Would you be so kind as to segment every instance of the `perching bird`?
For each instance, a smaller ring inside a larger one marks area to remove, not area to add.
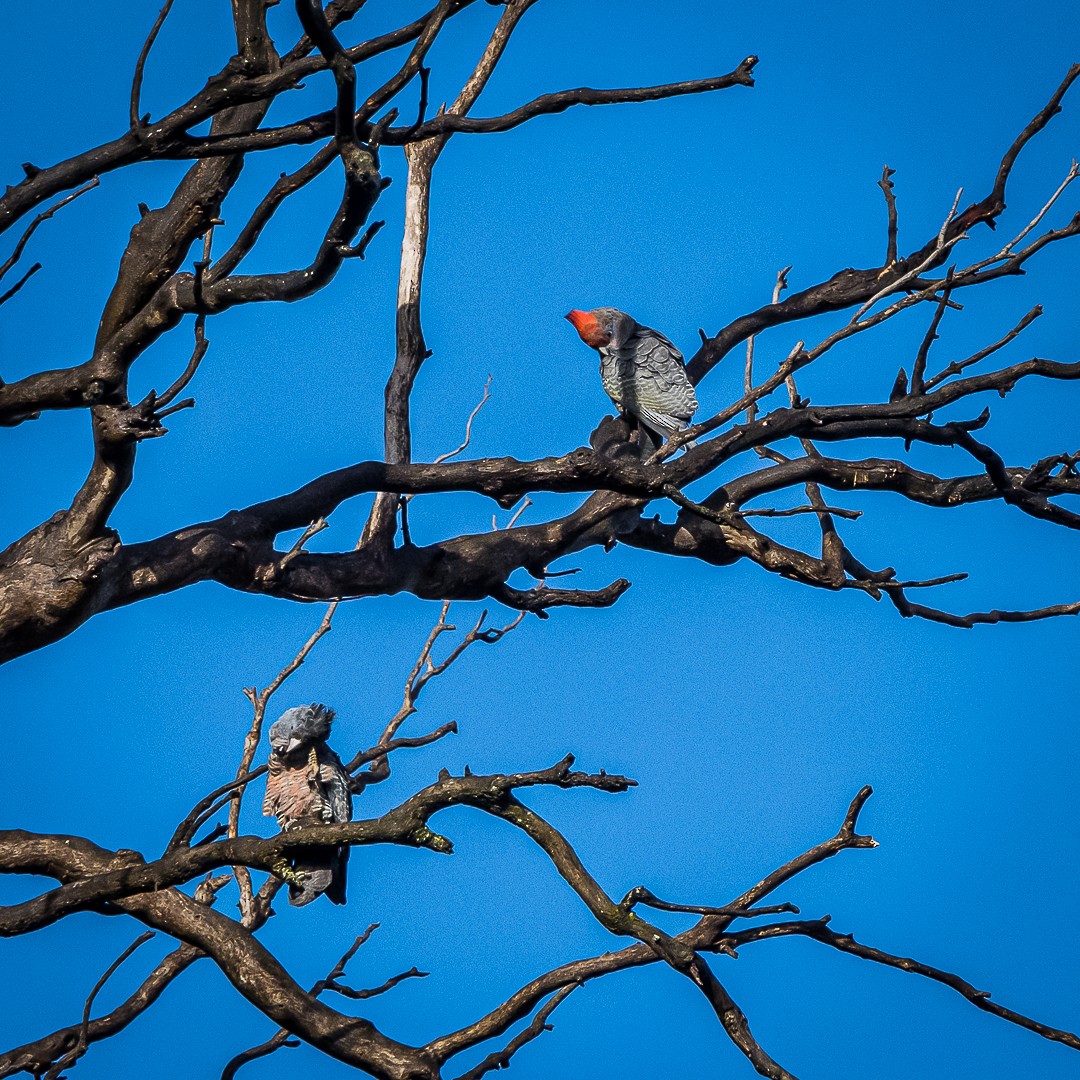
[[[682,355],[667,337],[655,330],[637,323],[630,315],[612,307],[601,307],[588,312],[574,309],[565,316],[574,326],[582,340],[599,352],[601,377],[604,389],[619,410],[637,421],[642,452],[647,454],[666,438],[686,428],[698,407],[694,389],[686,373]]]
[[[309,825],[345,822],[352,818],[352,801],[349,778],[341,761],[327,743],[335,711],[320,704],[312,704],[287,709],[268,731],[271,749],[263,814],[276,816],[282,831]],[[306,849],[293,856],[291,868],[284,862],[274,870],[289,883],[289,903],[295,906],[305,906],[324,892],[334,904],[345,904],[346,868],[350,848],[345,846]]]

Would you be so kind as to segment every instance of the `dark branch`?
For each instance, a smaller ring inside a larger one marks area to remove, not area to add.
[[[1080,1050],[1080,1035],[1048,1026],[991,1001],[989,992],[978,990],[958,975],[935,968],[910,958],[897,956],[856,942],[852,935],[836,933],[829,928],[827,919],[798,922],[789,922],[749,929],[727,935],[727,943],[736,948],[755,942],[786,936],[806,936],[854,956],[925,977],[949,987],[964,997],[977,1008],[1075,1050]]]

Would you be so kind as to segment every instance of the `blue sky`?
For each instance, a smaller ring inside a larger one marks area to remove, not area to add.
[[[777,895],[862,941],[959,972],[1000,1002],[1061,1028],[1080,1028],[1080,939],[1070,906],[1080,884],[1076,797],[1076,620],[960,631],[898,618],[888,605],[810,590],[745,565],[713,569],[622,549],[575,559],[589,585],[626,575],[635,585],[613,610],[532,617],[497,647],[477,647],[429,690],[407,734],[457,719],[460,735],[397,761],[393,779],[360,798],[357,814],[377,814],[447,768],[501,771],[545,767],[572,750],[583,768],[629,772],[641,785],[626,795],[530,793],[612,895],[638,884],[683,903],[722,903],[803,848],[833,833],[862,783],[876,787],[861,824],[882,843],[818,866]],[[883,256],[882,163],[895,167],[902,249],[917,246],[938,228],[959,185],[975,198],[987,190],[1001,154],[1073,63],[1080,17],[1074,4],[749,5],[543,0],[527,15],[476,114],[500,112],[551,88],[655,83],[724,72],[756,52],[758,87],[638,106],[572,110],[500,136],[456,136],[437,167],[424,311],[431,359],[414,394],[416,457],[427,460],[454,446],[490,372],[494,396],[475,425],[472,452],[531,457],[578,447],[607,408],[591,355],[560,317],[569,307],[621,306],[692,353],[699,325],[711,332],[767,299],[777,268],[791,264],[793,290]],[[202,586],[97,618],[67,639],[0,672],[8,719],[2,823],[157,852],[193,801],[232,775],[250,712],[240,688],[268,681],[319,621],[320,610]],[[209,324],[210,353],[192,388],[199,404],[140,452],[137,474],[112,523],[132,542],[289,490],[324,471],[380,454],[382,386],[390,364],[403,165],[389,150],[383,168],[396,179],[377,211],[390,222],[368,253],[309,302],[228,313]],[[370,986],[414,964],[432,974],[371,1003],[366,1013],[392,1036],[416,1042],[473,1019],[547,967],[621,944],[600,929],[538,851],[507,827],[463,809],[435,819],[459,852],[356,851],[347,908],[281,909],[263,936],[301,983],[315,981],[370,921],[383,926],[352,964],[353,982]],[[803,1079],[1075,1077],[1073,1053],[979,1012],[944,988],[801,941],[756,944],[713,964],[769,1053]],[[63,2],[8,11],[0,158],[9,182],[26,160],[46,165],[124,130],[131,67],[157,6],[143,3],[110,20],[99,6]],[[937,512],[866,494],[836,501],[868,512],[841,530],[861,559],[913,578],[968,570],[939,600],[953,610],[1035,606],[1080,599],[1075,536],[994,505]],[[554,1014],[555,1031],[514,1059],[517,1078],[753,1075],[687,981],[657,966],[588,985]],[[0,315],[0,376],[83,361],[139,201],[160,206],[183,169],[165,162],[115,175],[40,230],[28,255],[46,267]],[[351,603],[276,704],[325,699],[340,712],[334,744],[344,753],[375,739],[438,606],[397,596]],[[214,1076],[230,1056],[273,1030],[206,962],[190,970],[122,1037],[94,1046],[77,1068],[84,1079],[156,1076]],[[78,1019],[86,992],[139,928],[88,914],[0,946],[5,981],[20,988],[0,1017],[5,1048]],[[946,319],[935,354],[943,364],[999,337],[1037,302],[1047,311],[1002,358],[1075,360],[1079,245],[1046,250],[1022,278],[996,283]],[[3,432],[0,495],[4,544],[70,501],[89,464],[88,417],[61,413]],[[160,116],[228,58],[227,4],[179,0],[148,66],[143,106]],[[835,350],[799,383],[816,402],[882,398],[926,326],[922,311]],[[1013,463],[1076,447],[1077,386],[1025,386],[992,407],[991,436]],[[1022,154],[999,233],[1019,231],[1060,181],[1080,147],[1080,90]],[[282,212],[245,270],[306,263],[337,197],[334,170]],[[498,11],[479,3],[454,23],[432,55],[432,99],[452,97]],[[492,506],[465,495],[416,501],[411,520],[418,540],[489,525]],[[191,350],[187,329],[159,341],[133,369],[133,396],[171,383]],[[289,152],[248,166],[225,211],[227,235],[279,171],[304,159]],[[247,1067],[253,1076],[347,1073],[304,1047]],[[759,371],[836,325],[836,318],[761,336]],[[101,994],[100,1011],[121,999],[170,945],[161,938],[144,947]],[[733,355],[698,390],[708,414],[737,396],[742,366]],[[350,547],[368,504],[346,505],[313,547]],[[374,34],[393,23],[398,4],[372,0],[346,39]],[[281,121],[329,99],[323,77],[271,115]],[[813,543],[813,524],[797,518],[773,525],[778,539]],[[279,45],[296,36],[291,3],[272,12]],[[2,881],[0,898],[21,899],[42,883]],[[969,470],[960,452],[940,452],[940,471]],[[1077,207],[1070,192],[1047,221],[1060,226]],[[270,834],[253,797],[244,828]],[[996,238],[981,230],[968,249],[989,254]],[[530,519],[574,501],[544,496]],[[475,618],[480,605],[460,605],[459,624]],[[66,42],[62,70],[45,57]]]

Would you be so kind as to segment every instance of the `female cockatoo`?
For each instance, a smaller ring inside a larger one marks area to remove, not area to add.
[[[323,705],[313,704],[287,709],[268,731],[271,751],[263,814],[276,816],[282,831],[305,826],[350,821],[352,816],[352,801],[349,777],[341,761],[327,743],[335,712]],[[345,904],[346,868],[350,848],[344,845],[304,849],[293,856],[291,869],[284,864],[278,873],[289,883],[289,903],[295,906],[305,906],[323,893],[335,904]]]

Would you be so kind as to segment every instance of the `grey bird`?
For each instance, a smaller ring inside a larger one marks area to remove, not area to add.
[[[682,354],[666,336],[654,329],[641,325],[628,314],[612,307],[601,307],[588,312],[574,309],[565,316],[574,326],[582,340],[599,352],[601,380],[605,391],[619,410],[637,422],[642,453],[648,453],[674,434],[687,428],[698,406],[694,389],[687,375]]]
[[[288,709],[269,729],[269,739],[271,747],[263,815],[274,815],[283,831],[310,825],[346,822],[352,819],[352,801],[350,779],[340,759],[327,743],[335,713],[324,705],[314,703]],[[305,906],[324,892],[334,904],[344,904],[349,846],[343,845],[304,849],[293,856],[291,866],[283,860],[273,870],[289,884],[289,902],[294,906]]]

